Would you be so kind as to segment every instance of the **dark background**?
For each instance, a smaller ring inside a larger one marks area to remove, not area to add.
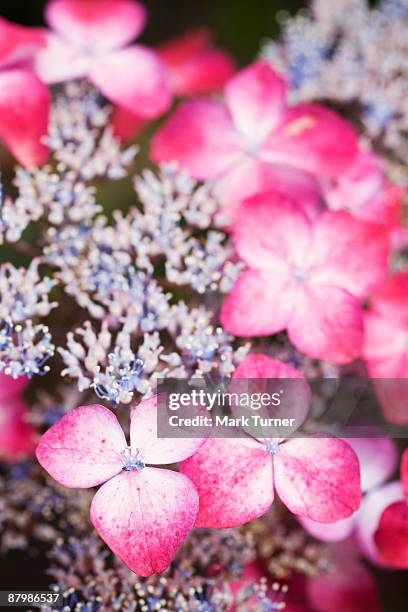
[[[309,3],[301,0],[146,0],[142,3],[148,8],[148,23],[139,41],[154,45],[194,27],[206,26],[212,29],[216,36],[217,43],[231,51],[240,64],[249,62],[259,50],[260,41],[277,33],[276,13],[281,10],[294,12]],[[46,0],[0,0],[0,13],[10,20],[27,25],[43,25],[42,15]],[[327,0],[328,2],[342,0]]]

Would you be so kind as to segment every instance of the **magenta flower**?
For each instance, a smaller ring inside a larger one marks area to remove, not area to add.
[[[34,55],[44,44],[44,35],[37,30],[23,27],[9,22],[0,17],[0,137],[6,146],[21,164],[25,166],[40,165],[46,161],[48,154],[47,148],[41,141],[47,132],[50,98],[48,90],[30,70],[30,63]]]
[[[36,431],[34,427],[27,422],[28,411],[28,407],[24,400],[17,395],[6,398],[0,398],[0,459],[6,459],[10,461],[22,460],[21,458],[34,455],[36,435]]]
[[[142,5],[132,0],[50,0],[46,8],[45,17],[53,32],[48,35],[46,48],[37,55],[36,62],[37,73],[46,83],[56,83],[76,78],[88,77],[103,94],[112,101],[138,113],[142,117],[152,119],[167,109],[171,99],[170,90],[164,68],[157,54],[152,50],[140,45],[128,45],[141,31],[145,22],[145,11]]]
[[[198,508],[198,495],[196,489],[187,477],[177,472],[150,466],[178,462],[190,456],[204,441],[197,439],[158,439],[157,434],[157,396],[143,401],[131,412],[130,447],[116,417],[111,411],[100,405],[83,406],[72,410],[42,436],[36,452],[38,460],[53,478],[64,486],[78,488],[88,488],[104,483],[94,496],[90,511],[91,521],[102,539],[135,573],[146,576],[166,569],[183,540],[194,524]]]
[[[337,176],[349,167],[357,150],[357,138],[351,127],[333,112],[319,106],[308,104],[288,107],[286,103],[286,82],[264,62],[258,62],[241,71],[228,82],[224,90],[224,103],[211,100],[199,99],[181,105],[155,135],[152,148],[152,157],[156,162],[177,161],[182,168],[198,179],[217,179],[219,195],[228,206],[235,207],[240,200],[271,187],[275,174],[295,175],[294,168],[320,176]]]
[[[231,527],[240,525],[264,514],[274,500],[274,489],[291,512],[323,522],[332,522],[349,516],[360,506],[361,496],[359,466],[355,452],[342,439],[330,438],[257,439],[248,437],[244,438],[220,439],[210,438],[194,455],[180,465],[181,472],[192,480],[199,493],[200,504],[196,522],[196,527]],[[263,356],[254,355],[242,363],[238,375],[245,378],[250,377],[256,365],[257,378],[299,378],[299,372],[280,362]]]
[[[365,314],[364,320],[365,332],[363,352],[369,376],[374,379],[373,383],[385,417],[390,423],[401,424],[408,424],[408,276],[408,272],[400,272],[389,278],[377,288],[372,297],[369,310]]]
[[[401,467],[401,483],[404,496],[402,500],[397,500],[386,507],[380,518],[377,530],[374,535],[374,540],[377,547],[380,559],[387,567],[402,569],[408,569],[408,451],[406,450],[402,456]]]
[[[224,303],[220,320],[227,331],[240,336],[265,336],[287,329],[290,340],[299,350],[313,357],[340,363],[349,362],[360,355],[363,338],[363,326],[361,301],[386,275],[389,249],[388,233],[381,225],[360,221],[345,212],[326,212],[310,220],[294,201],[278,193],[271,192],[252,197],[242,204],[235,228],[235,243],[238,253],[248,266],[247,270],[241,275]]]

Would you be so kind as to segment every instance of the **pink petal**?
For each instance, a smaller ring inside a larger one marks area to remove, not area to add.
[[[353,532],[355,525],[355,514],[351,516],[332,523],[324,523],[312,520],[306,517],[299,517],[299,521],[306,531],[315,538],[327,542],[339,542],[349,537]]]
[[[197,30],[178,37],[162,45],[158,50],[159,54],[167,69],[173,91],[178,96],[202,95],[219,91],[227,79],[231,77],[235,70],[233,61],[226,52],[213,48],[210,34],[204,30]]]
[[[384,483],[393,473],[397,465],[398,459],[397,448],[393,440],[386,438],[347,438],[346,442],[353,448],[359,460],[361,476],[361,487],[364,492],[368,491]]]
[[[273,490],[272,465],[270,456],[259,443],[252,439],[219,439],[211,438],[199,449],[197,453],[182,463],[180,467],[182,473],[189,477],[197,489],[199,496],[200,504],[196,522],[196,527],[221,528],[237,526],[263,515],[273,502],[274,495]]]
[[[5,459],[11,461],[21,460],[24,457],[32,457],[35,451],[36,429],[27,421],[28,411],[28,407],[24,401],[17,397],[0,400],[0,459]]]
[[[400,569],[408,569],[408,504],[405,501],[401,502],[396,502],[387,507],[382,515],[376,532],[374,537],[378,552],[381,562],[388,567]]]
[[[37,459],[44,469],[56,480],[61,484],[68,487],[83,488],[95,486],[107,480],[121,471],[123,467],[123,463],[121,454],[127,446],[126,440],[122,429],[115,415],[108,409],[100,405],[90,405],[77,408],[67,413],[41,437],[36,451]]]
[[[142,31],[146,17],[144,6],[133,0],[50,0],[46,8],[45,17],[48,24],[64,38],[72,44],[85,49],[99,50],[119,48],[132,40]]]
[[[286,163],[319,175],[337,176],[348,169],[352,163],[358,149],[357,142],[357,136],[352,127],[335,113],[325,108],[310,104],[302,104],[287,110],[285,119],[279,130],[270,134],[267,143],[263,146],[260,154],[263,160],[275,163]]]
[[[284,274],[273,274],[252,270],[248,270],[241,275],[235,284],[231,292],[224,301],[220,316],[221,325],[229,332],[235,335],[247,337],[273,334],[285,329],[292,315],[294,295],[293,284]]]
[[[215,177],[225,172],[240,160],[239,140],[228,112],[221,104],[212,101],[202,100],[194,100],[181,105],[176,110],[155,135],[152,142],[151,157],[157,163],[175,161],[185,170],[197,179],[206,179]]]
[[[20,394],[28,384],[29,380],[27,377],[23,376],[16,378],[4,374],[0,372],[0,401],[8,400]]]
[[[358,460],[353,450],[342,440],[334,438],[312,438],[300,439],[290,440],[280,445],[277,454],[273,457],[274,465],[274,474],[276,490],[284,504],[295,514],[302,515],[317,521],[331,523],[348,517],[359,508],[361,500],[360,473]]]
[[[115,135],[119,138],[125,141],[136,138],[146,125],[146,120],[136,114],[129,111],[128,109],[121,106],[115,105],[112,115],[111,122]]]
[[[402,456],[401,463],[401,482],[403,486],[406,499],[407,503],[408,501],[408,450],[405,450]]]
[[[249,157],[244,159],[225,175],[216,181],[214,191],[220,202],[226,209],[226,213],[233,221],[239,217],[239,206],[245,199],[260,193],[270,191],[276,191],[293,200],[298,204],[304,214],[310,219],[314,219],[321,210],[320,196],[315,178],[310,174],[287,165],[269,164],[254,158]]]
[[[365,222],[354,218],[347,212],[329,212],[322,215],[318,220],[316,224],[312,257],[318,270],[315,275],[316,280],[323,283],[332,284],[345,289],[357,297],[365,298],[373,288],[385,279],[387,273],[390,243],[388,231],[380,224]]]
[[[374,535],[378,527],[382,514],[387,507],[395,502],[404,500],[403,488],[399,482],[394,481],[389,483],[378,489],[373,490],[364,497],[361,507],[357,515],[356,528],[357,541],[362,552],[369,560],[379,566],[383,565],[378,553],[378,549],[374,540]]]
[[[46,40],[46,46],[36,54],[34,62],[34,69],[36,73],[43,82],[51,84],[75,79],[85,77],[89,71],[92,62],[92,58],[66,42],[58,36],[53,34],[48,34]]]
[[[287,264],[302,265],[310,248],[310,223],[298,204],[281,193],[273,191],[256,195],[246,200],[241,206],[234,229],[234,241],[239,255],[248,265],[256,269],[264,269],[274,274],[290,273]],[[292,240],[295,235],[297,240]]]
[[[159,438],[157,432],[158,409],[165,407],[165,397],[161,398],[162,405],[157,395],[142,401],[138,406],[132,409],[130,434],[131,442],[131,446],[133,450],[140,449],[144,463],[153,464],[169,464],[181,461],[187,458],[199,449],[206,440],[203,438]]]
[[[94,61],[90,73],[90,79],[107,98],[144,118],[149,119],[157,117],[167,109],[171,101],[171,94],[163,65],[155,52],[147,48],[135,45],[123,50],[109,53]]]
[[[118,556],[137,574],[144,576],[163,572],[171,562],[177,550],[194,524],[198,507],[198,494],[188,478],[176,472],[154,468],[146,468],[139,472],[135,471],[123,472],[103,485],[93,498],[90,512],[93,525],[101,537],[112,550]]]
[[[9,22],[0,16],[0,64],[1,68],[15,64],[26,60],[30,60],[33,56],[45,43],[45,36],[44,32],[38,29],[25,27]]]
[[[362,347],[363,334],[362,310],[356,299],[345,290],[332,286],[309,283],[298,291],[292,317],[288,325],[288,333],[291,341],[297,349],[314,358],[323,359],[337,363],[347,363],[352,361],[360,355]]]
[[[48,156],[48,149],[40,142],[47,132],[50,97],[48,90],[37,78],[34,74],[22,69],[1,71],[0,78],[0,137],[16,158],[18,162],[25,166],[39,165],[45,162]]]
[[[249,146],[258,147],[268,134],[282,122],[285,107],[286,91],[286,81],[272,69],[268,63],[260,61],[237,73],[227,84],[224,91],[226,104],[233,118],[234,123],[237,129],[242,135]]]
[[[371,307],[378,315],[382,315],[385,319],[389,319],[402,327],[408,326],[408,312],[407,308],[408,298],[408,272],[399,272],[387,278],[381,285],[377,287],[372,297],[371,303]]]

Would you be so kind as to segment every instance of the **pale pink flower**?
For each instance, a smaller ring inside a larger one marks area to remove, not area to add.
[[[224,88],[224,102],[206,99],[197,99],[181,105],[155,135],[152,147],[152,159],[157,162],[175,161],[195,178],[217,180],[217,192],[233,214],[239,201],[251,195],[272,187],[275,171],[295,174],[295,170],[310,173],[316,176],[337,176],[349,168],[357,151],[357,138],[352,128],[333,112],[317,105],[305,104],[289,107],[286,102],[286,81],[265,62],[258,62],[234,75]],[[284,171],[281,166],[289,166]]]
[[[199,493],[200,504],[196,522],[196,527],[231,527],[240,525],[264,514],[273,502],[275,488],[281,500],[293,514],[309,517],[324,522],[331,522],[350,516],[360,505],[361,496],[359,466],[355,452],[341,439],[329,438],[256,439],[248,436],[243,438],[219,439],[210,437],[195,454],[180,465],[181,472],[192,480]],[[290,366],[264,356],[252,355],[241,364],[238,376],[244,378],[252,377],[255,368],[257,378],[299,378],[299,372]]]
[[[100,405],[82,406],[68,413],[42,436],[36,452],[38,460],[54,479],[64,486],[76,488],[88,488],[104,483],[94,496],[90,511],[91,520],[98,533],[107,544],[135,573],[146,576],[166,569],[183,540],[194,524],[198,508],[198,493],[188,477],[175,471],[157,468],[158,464],[166,465],[186,459],[202,445],[203,439],[161,439],[157,437],[157,396],[142,402],[131,411],[130,446],[116,417],[111,411]]]
[[[408,424],[408,272],[399,272],[389,278],[376,289],[370,301],[370,307],[364,317],[364,326],[365,330],[363,352],[369,376],[371,377],[385,417],[389,422],[401,425]]]
[[[25,166],[40,165],[46,161],[48,154],[47,148],[41,141],[47,132],[50,98],[48,90],[29,68],[34,55],[44,44],[44,36],[40,31],[13,24],[0,17],[0,138],[15,157],[19,163]]]
[[[340,363],[350,362],[361,354],[363,339],[363,323],[361,302],[385,276],[387,269],[389,246],[388,234],[381,225],[358,220],[345,212],[325,212],[312,219],[306,215],[297,203],[279,193],[271,192],[253,196],[242,204],[234,230],[235,247],[248,268],[238,279],[222,308],[221,321],[226,330],[238,336],[266,336],[287,329],[290,340],[299,350],[313,357]]]
[[[143,29],[146,17],[144,7],[134,0],[50,0],[46,7],[45,16],[47,22],[53,31],[47,37],[47,47],[37,55],[35,64],[38,75],[47,83],[56,83],[78,78],[86,77],[110,100],[147,119],[156,117],[166,110],[171,100],[171,93],[164,67],[156,52],[144,46],[129,44]]]

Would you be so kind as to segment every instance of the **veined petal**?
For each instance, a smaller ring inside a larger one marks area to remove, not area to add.
[[[361,500],[361,493],[359,463],[356,455],[352,448],[341,439],[333,438],[299,438],[291,439],[280,445],[277,454],[273,457],[275,485],[280,498],[291,512],[320,522],[331,523],[348,517],[359,508]]]
[[[107,480],[121,471],[123,467],[122,453],[127,445],[123,431],[115,415],[108,409],[100,405],[89,405],[76,408],[65,415],[42,436],[36,450],[37,459],[44,469],[56,480],[61,484],[68,487],[79,488],[93,487]]]
[[[191,480],[198,491],[200,503],[195,527],[220,528],[232,527],[240,525],[263,515],[272,503],[274,499],[271,457],[258,442],[250,438],[230,439],[222,439],[210,438],[195,454],[180,465],[180,470]]]
[[[230,115],[224,106],[216,102],[198,99],[180,105],[154,136],[152,144],[151,157],[155,163],[176,161],[182,170],[185,170],[198,179],[206,179],[215,177],[225,172],[243,157],[239,147],[239,138],[234,129]]]
[[[65,39],[76,46],[82,48],[96,50],[106,50],[120,47],[133,40],[142,31],[146,17],[144,6],[135,0],[51,0],[46,7],[45,17],[49,25]]]
[[[226,103],[230,111],[237,130],[241,133],[248,145],[258,146],[282,121],[286,102],[286,81],[270,67],[268,63],[260,61],[237,73],[227,84],[224,91]]]
[[[145,47],[134,45],[123,50],[108,53],[96,59],[92,64],[89,76],[92,81],[108,99],[146,119],[151,119],[157,117],[169,107],[171,100],[171,94],[165,71],[162,63],[155,52]]]
[[[47,87],[32,73],[22,69],[5,70],[0,73],[0,137],[21,165],[28,166],[40,165],[45,162],[48,156],[48,148],[42,144],[41,140],[47,134],[50,97]]]
[[[155,464],[169,464],[181,461],[195,453],[206,440],[202,438],[159,438],[157,432],[157,427],[158,411],[160,408],[160,400],[159,396],[154,396],[150,398],[142,401],[139,405],[132,409],[130,435],[132,450],[140,449],[144,463]],[[166,400],[162,398],[163,403]]]
[[[94,496],[90,511],[92,523],[100,536],[116,555],[120,557],[132,571],[142,576],[148,576],[156,572],[161,573],[167,568],[184,539],[193,526],[197,514],[198,504],[197,492],[188,478],[176,472],[154,468],[146,468],[139,472],[135,471],[123,472],[103,485]]]

